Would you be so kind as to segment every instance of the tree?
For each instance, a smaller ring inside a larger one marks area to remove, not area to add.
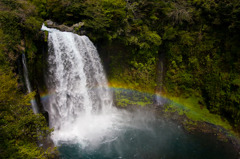
[[[42,141],[48,137],[52,131],[52,130],[48,128],[45,118],[40,114],[35,115],[32,110],[30,106],[30,101],[34,95],[34,93],[29,94],[25,95],[19,91],[18,86],[17,79],[15,75],[10,71],[4,71],[0,69],[0,123],[0,156],[3,158],[48,158],[52,157],[50,149],[45,150],[37,144]]]

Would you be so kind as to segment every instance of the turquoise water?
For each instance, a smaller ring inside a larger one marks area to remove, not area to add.
[[[218,141],[216,137],[214,136],[203,134],[190,134],[185,132],[179,125],[169,122],[164,121],[160,119],[151,119],[144,123],[144,128],[134,127],[127,127],[115,138],[106,142],[102,143],[96,147],[83,147],[79,144],[63,143],[59,148],[60,154],[62,159],[134,159],[132,158],[141,159],[238,159],[238,152],[234,151],[233,145],[226,143]]]

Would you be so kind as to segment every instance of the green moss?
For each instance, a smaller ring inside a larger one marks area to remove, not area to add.
[[[227,130],[228,130],[232,133],[234,133],[232,127],[227,120],[225,120],[219,115],[214,114],[210,113],[208,109],[199,104],[199,98],[195,97],[184,98],[178,97],[171,97],[168,99],[170,99],[175,102],[173,102],[164,110],[167,111],[176,111],[181,115],[185,114],[191,121],[196,122],[205,122],[220,126]]]
[[[239,86],[240,86],[240,78],[238,78],[234,80],[233,79],[232,84]]]
[[[147,93],[139,92],[140,91],[129,90],[121,88],[117,89],[114,89],[114,91],[116,103],[117,106],[125,107],[128,106],[139,106],[143,107],[150,104],[153,104],[153,96]]]
[[[48,42],[48,31],[44,31],[44,41],[47,42]]]

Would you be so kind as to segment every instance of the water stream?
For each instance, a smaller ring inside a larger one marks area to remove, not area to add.
[[[23,70],[25,82],[28,92],[29,93],[31,93],[32,92],[32,88],[29,80],[28,71],[26,60],[25,54],[22,54],[22,58]],[[30,101],[31,103],[32,109],[35,114],[39,113],[38,107],[36,102],[34,99]]]

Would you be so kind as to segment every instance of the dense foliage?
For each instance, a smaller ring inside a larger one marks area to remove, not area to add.
[[[38,33],[43,20],[36,15],[35,6],[28,2],[23,0],[2,0],[0,3],[0,154],[1,158],[51,158],[54,154],[54,149],[48,149],[45,147],[39,147],[39,145],[44,143],[52,130],[48,128],[46,121],[42,114],[34,115],[30,105],[30,101],[33,97],[35,93],[25,95],[23,91],[23,85],[20,84],[19,76],[16,75],[17,65],[17,59],[22,53],[26,53],[28,55],[29,59],[34,58],[34,54],[37,49],[33,41],[37,39]]]
[[[13,73],[0,70],[0,83],[1,81],[0,90],[0,123],[1,127],[0,136],[1,143],[0,144],[0,152],[1,158],[46,158],[51,157],[53,150],[45,150],[41,147],[38,146],[45,140],[51,132],[52,130],[48,128],[45,118],[40,114],[35,115],[31,109],[29,101],[30,101],[34,94],[25,95],[19,92],[18,85],[17,81]]]
[[[3,70],[9,70],[9,67],[14,67],[16,59],[21,52],[26,52],[29,59],[34,58],[37,48],[34,42],[38,37],[39,30],[43,21],[49,19],[59,23],[71,26],[76,23],[80,22],[84,22],[84,26],[76,29],[76,32],[83,30],[95,43],[104,56],[105,60],[108,65],[108,74],[110,82],[118,82],[131,88],[145,91],[154,92],[160,84],[158,79],[160,74],[164,76],[163,82],[164,90],[162,90],[165,94],[181,98],[193,98],[198,100],[196,107],[206,107],[211,113],[218,114],[227,119],[233,125],[236,130],[240,131],[240,36],[239,32],[240,28],[240,0],[176,0],[172,1],[164,0],[27,0],[1,0],[0,5],[0,65]],[[164,61],[164,68],[159,75],[158,65],[160,61]]]

